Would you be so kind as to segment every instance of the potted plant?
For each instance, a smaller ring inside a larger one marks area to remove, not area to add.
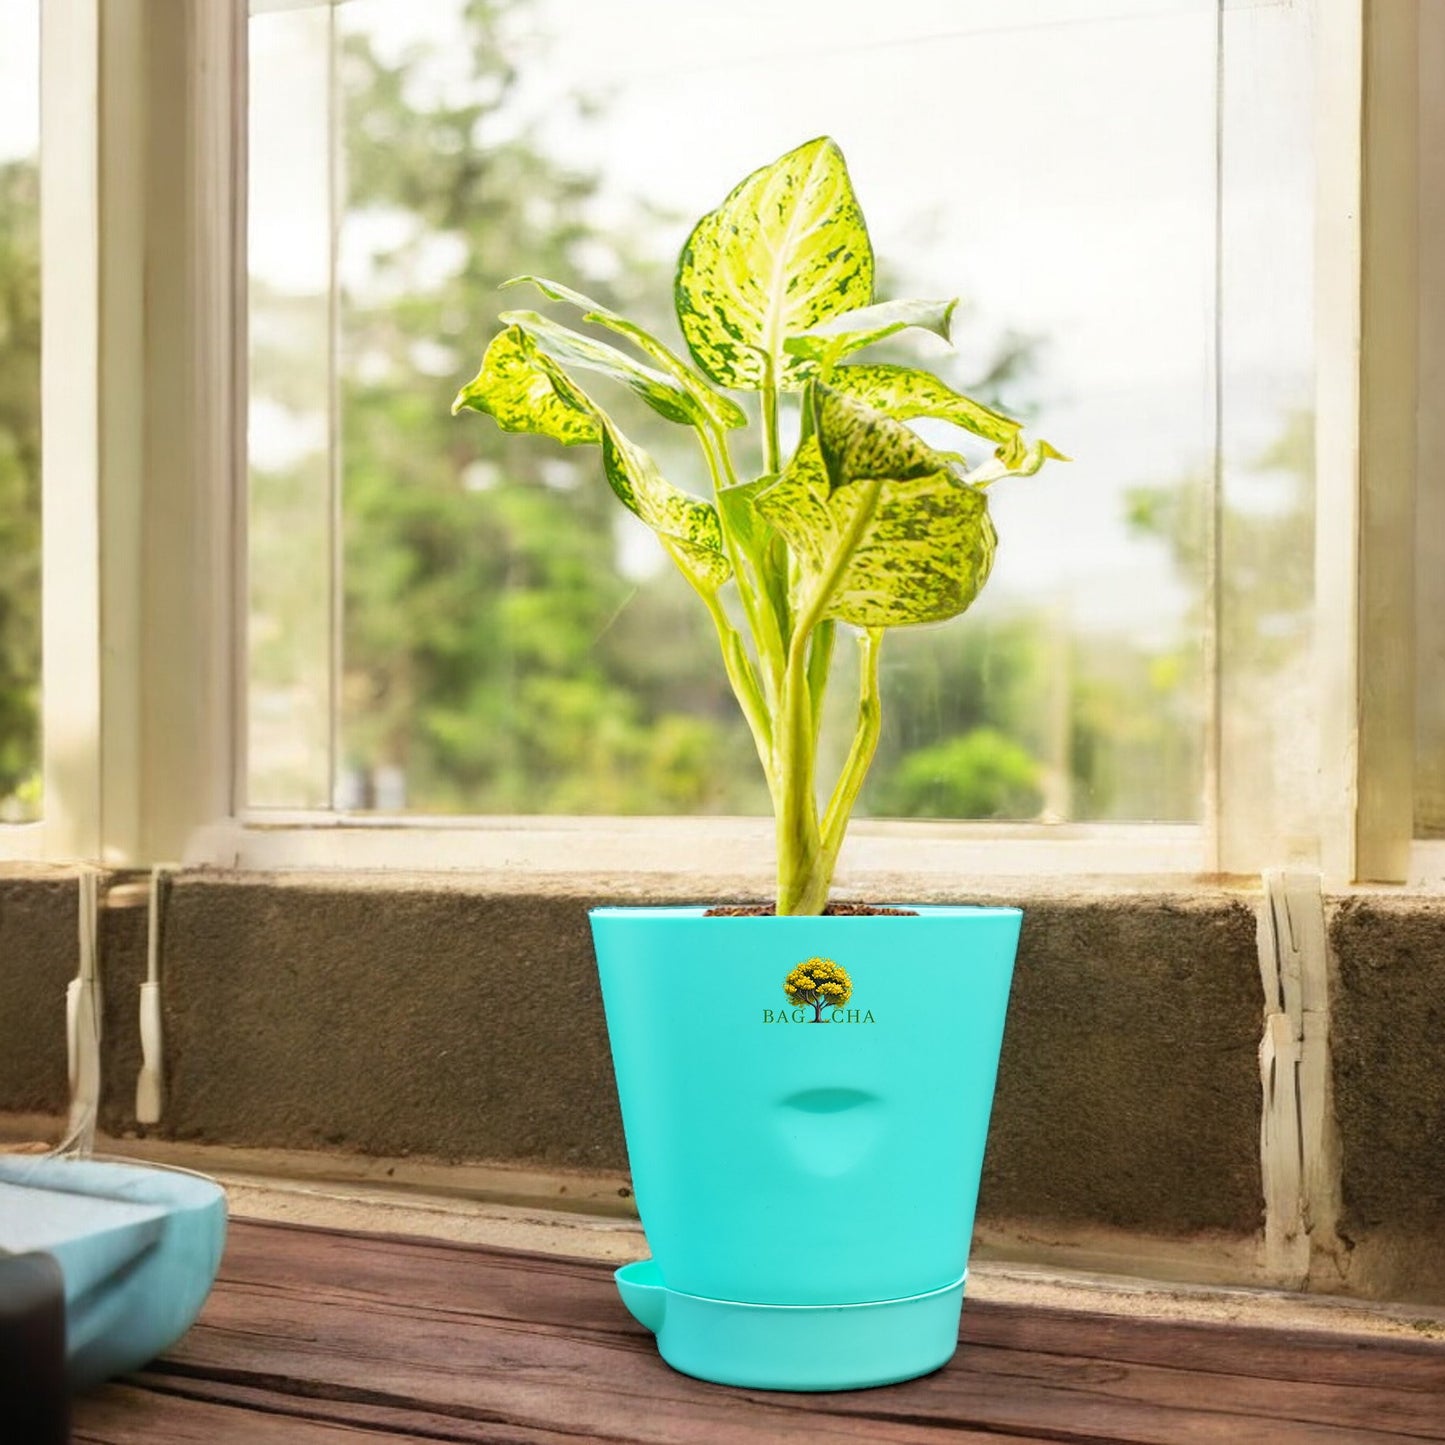
[[[617,1272],[623,1298],[674,1367],[707,1379],[760,1388],[833,1389],[886,1383],[934,1370],[952,1355],[1020,915],[1016,909],[945,907],[870,909],[827,902],[844,833],[880,736],[879,649],[888,628],[944,621],[966,610],[987,578],[996,546],[985,489],[1000,477],[1032,474],[1059,452],[922,368],[855,360],[869,345],[913,327],[947,338],[955,301],[875,301],[873,248],[840,149],[819,137],[750,175],[695,226],[677,262],[674,303],[691,361],[643,328],[552,279],[518,277],[628,349],[529,310],[510,311],[455,406],[488,413],[502,428],[600,448],[604,476],[621,502],[651,528],[712,616],[727,672],[765,771],[776,818],[777,909],[599,908],[591,920],[635,1191],[653,1257]],[[708,495],[675,486],[594,397],[592,376],[623,384],[663,418],[695,432]],[[838,629],[852,630],[861,649],[861,687],[852,746],[821,807],[816,762],[823,701]],[[951,423],[993,447],[981,466],[929,445],[905,423],[923,416]],[[729,392],[755,393],[764,474],[738,477],[728,440],[751,419]],[[784,399],[797,400],[796,441],[783,447]]]

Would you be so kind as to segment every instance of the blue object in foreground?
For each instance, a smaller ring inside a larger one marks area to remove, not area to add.
[[[657,1334],[659,1351],[673,1367],[705,1379],[754,1388],[814,1390],[868,1387],[910,1378],[942,1366],[954,1353],[977,1196],[1021,915],[1017,909],[919,905],[911,916],[705,916],[702,908],[595,908],[591,918],[635,1194],[653,1259],[620,1269],[617,1284],[629,1311]]]
[[[117,1374],[136,1369],[176,1342],[196,1319],[214,1281],[225,1239],[225,1193],[215,1181],[189,1172],[121,1162],[57,1157],[0,1156],[0,1249],[11,1254],[45,1254],[56,1260],[64,1280],[67,1377],[71,1390],[83,1390]]]

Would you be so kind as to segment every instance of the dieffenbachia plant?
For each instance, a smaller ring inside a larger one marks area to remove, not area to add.
[[[923,368],[853,360],[869,345],[913,327],[947,338],[955,301],[874,301],[874,252],[842,155],[834,141],[820,137],[750,175],[695,226],[677,262],[674,304],[692,364],[648,331],[558,282],[532,276],[516,277],[626,344],[626,350],[530,310],[505,311],[476,378],[460,391],[454,406],[489,413],[503,430],[539,434],[567,445],[598,445],[606,479],[621,502],[651,528],[713,617],[728,674],[765,770],[776,817],[779,914],[822,912],[844,834],[880,734],[879,649],[887,628],[954,618],[969,606],[988,577],[996,544],[985,488],[1003,476],[1029,475],[1060,454],[1044,441],[1027,443],[1019,423],[956,391]],[[707,499],[674,485],[611,417],[589,387],[594,375],[620,382],[665,420],[694,430],[712,484]],[[861,648],[861,690],[853,744],[820,812],[815,757],[837,625],[855,628]],[[758,393],[764,475],[740,480],[729,452],[729,433],[751,423],[727,391]],[[904,423],[917,418],[939,418],[993,444],[993,456],[973,469],[958,453],[937,451]],[[786,458],[781,451],[780,400],[786,392],[800,401],[799,441]]]

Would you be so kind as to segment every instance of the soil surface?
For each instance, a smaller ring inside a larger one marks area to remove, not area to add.
[[[823,909],[823,916],[917,916],[916,910],[885,907],[853,902],[831,902]],[[775,904],[753,904],[749,905],[726,905],[710,908],[704,913],[704,917],[721,916],[735,917],[746,916],[773,916],[776,912]]]

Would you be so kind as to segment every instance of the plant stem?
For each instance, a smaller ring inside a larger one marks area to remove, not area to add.
[[[822,721],[823,703],[833,655],[836,632],[836,625],[832,620],[826,619],[817,625],[810,643],[807,670],[807,674],[813,720],[813,732],[815,747],[819,736]]]
[[[771,362],[769,363],[765,383],[761,390],[763,426],[764,470],[767,475],[775,475],[781,470],[781,457],[779,415],[779,393],[772,374]]]
[[[853,742],[830,799],[822,824],[822,866],[831,878],[856,800],[874,755],[881,730],[881,702],[879,686],[879,658],[883,629],[873,628],[865,630],[859,639],[861,647],[859,710]]]
[[[777,817],[778,913],[817,914],[825,906],[842,831],[830,857],[819,825],[815,786],[816,727],[809,665],[810,647],[859,539],[873,518],[883,483],[873,479],[852,484],[864,490],[848,526],[837,543],[833,561],[799,613],[789,645],[780,713],[774,735],[775,806]],[[865,679],[871,670],[873,690],[876,698],[876,639],[865,653]],[[852,790],[855,796],[876,742],[876,730]],[[856,736],[850,764],[858,752],[859,740]],[[860,737],[864,731],[864,719],[860,717]]]
[[[728,523],[726,510],[719,504],[718,516],[724,551],[731,566],[740,599],[759,662],[766,663],[769,655],[763,644],[769,636],[768,624],[771,620],[769,601],[761,592],[751,565]],[[715,494],[737,483],[724,435],[717,429],[699,427],[698,435],[711,475]],[[753,675],[761,674],[769,706],[776,706],[778,681],[772,667],[760,666]],[[726,661],[729,645],[725,639],[723,646]],[[778,630],[774,622],[771,632],[775,638]]]
[[[812,709],[806,669],[806,647],[803,639],[795,635],[785,674],[781,707],[774,735],[773,760],[778,876],[778,914],[817,914],[826,902],[828,879],[819,869],[822,850],[814,783],[814,753]]]

